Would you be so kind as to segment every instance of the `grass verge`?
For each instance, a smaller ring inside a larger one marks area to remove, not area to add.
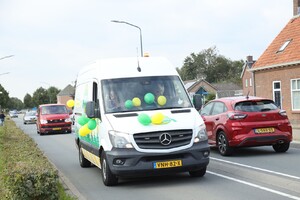
[[[48,180],[53,181],[56,189],[54,191],[58,193],[55,198],[57,198],[57,196],[59,200],[73,200],[77,199],[66,192],[59,178],[54,178],[51,176],[47,178],[41,177],[45,174],[35,174],[35,172],[40,172],[41,166],[49,171],[48,172],[56,174],[56,170],[50,163],[40,150],[32,139],[22,131],[18,129],[13,121],[9,119],[5,121],[5,125],[0,127],[0,195],[1,199],[11,199],[12,190],[13,185],[20,184],[24,182],[28,183],[29,182],[36,185],[40,184],[48,186],[48,184],[43,181]],[[27,187],[26,190],[32,190],[30,193],[36,195],[37,192],[40,197],[45,190],[43,190],[45,186],[35,187],[31,185],[30,187],[19,185],[24,188]],[[27,177],[27,176],[35,180],[21,180],[18,176]],[[24,195],[22,199],[31,199],[33,198],[23,194]],[[11,177],[17,175],[18,178]],[[9,185],[10,181],[13,184]],[[41,191],[34,191],[38,189]],[[20,191],[19,189],[15,191]]]

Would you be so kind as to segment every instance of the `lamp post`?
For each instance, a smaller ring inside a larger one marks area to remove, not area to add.
[[[141,53],[141,57],[143,57],[143,53],[142,38],[142,32],[140,27],[136,25],[129,23],[125,21],[111,20],[111,22],[117,23],[121,23],[126,24],[133,27],[138,28],[140,32],[140,39]]]
[[[1,57],[0,60],[12,57],[15,55],[9,55],[7,56]]]

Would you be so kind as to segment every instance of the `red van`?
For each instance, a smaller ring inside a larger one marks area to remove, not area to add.
[[[40,105],[37,111],[37,119],[36,123],[37,127],[37,133],[41,135],[49,133],[58,133],[56,132],[62,133],[66,132],[67,133],[71,133],[72,129],[71,128],[72,124],[69,111],[68,110],[65,105],[61,104],[42,104],[44,105]]]

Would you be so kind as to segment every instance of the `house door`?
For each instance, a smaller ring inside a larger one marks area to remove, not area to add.
[[[281,108],[282,108],[282,104],[281,91],[281,82],[279,81],[274,81],[273,84],[273,100],[278,107]]]

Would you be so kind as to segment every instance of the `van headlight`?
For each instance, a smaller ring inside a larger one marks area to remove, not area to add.
[[[196,137],[194,139],[194,143],[197,143],[198,142],[207,140],[208,138],[206,130],[205,124],[203,124],[199,126],[197,132]]]
[[[133,148],[133,146],[130,141],[129,136],[129,134],[121,132],[110,130],[112,131],[108,131],[110,139],[111,142],[113,147],[118,148]]]

